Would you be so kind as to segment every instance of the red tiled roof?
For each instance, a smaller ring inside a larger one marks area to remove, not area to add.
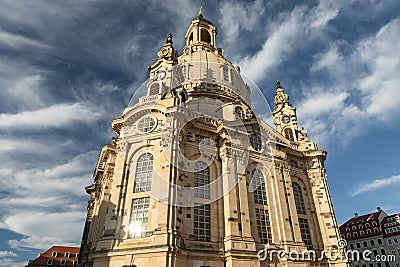
[[[77,253],[78,255],[80,249],[79,247],[57,246],[53,246],[48,250],[44,253],[39,255],[35,260],[29,262],[27,266],[73,266],[74,261],[77,261]],[[52,259],[52,264],[47,264],[49,259]],[[65,265],[61,265],[61,260],[65,260]],[[65,257],[67,252],[70,252],[69,257]],[[55,254],[53,258],[53,253],[57,252],[57,256]]]
[[[359,221],[376,220],[377,220],[379,216],[382,211],[378,211],[376,212],[367,214],[356,217],[354,217],[350,219],[341,226],[341,227],[350,225],[355,224]]]
[[[379,217],[383,211],[381,210],[376,212],[354,217],[350,219],[339,227],[340,232],[346,240],[353,240],[360,239],[368,237],[377,236],[382,234],[381,227],[379,221]],[[374,221],[377,225],[371,225]],[[370,225],[367,228],[367,222]],[[356,228],[355,230],[353,229],[354,225]],[[360,229],[360,224],[362,226]],[[349,229],[349,231],[346,230]]]

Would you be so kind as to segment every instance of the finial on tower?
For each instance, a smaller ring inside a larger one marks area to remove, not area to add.
[[[281,80],[276,80],[276,87],[277,89],[282,88],[280,81]]]
[[[203,17],[202,5],[201,7],[200,5],[199,16],[202,17]]]
[[[172,37],[173,37],[172,33],[168,33],[167,36],[166,44],[173,44]]]

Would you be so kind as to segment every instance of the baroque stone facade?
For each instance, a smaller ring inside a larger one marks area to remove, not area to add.
[[[88,203],[88,209],[81,247],[80,266],[109,267],[134,266],[252,267],[267,266],[347,266],[346,260],[316,260],[280,261],[276,254],[259,260],[260,252],[265,249],[303,252],[312,248],[318,255],[324,250],[338,249],[339,232],[327,183],[327,176],[324,164],[327,152],[319,149],[316,143],[309,140],[306,131],[298,129],[296,111],[289,103],[289,99],[278,80],[276,85],[275,108],[273,112],[274,128],[256,117],[251,104],[251,89],[243,80],[239,68],[224,58],[224,51],[216,46],[217,28],[200,13],[191,23],[185,36],[186,44],[180,57],[173,47],[172,35],[168,35],[166,43],[159,51],[157,61],[149,67],[150,78],[146,86],[146,95],[125,109],[121,117],[112,120],[111,124],[117,135],[111,145],[105,145],[101,151],[94,174],[94,183],[86,188],[91,197]]]

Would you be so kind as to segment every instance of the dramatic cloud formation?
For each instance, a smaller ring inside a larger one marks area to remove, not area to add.
[[[0,127],[5,130],[10,129],[14,130],[19,129],[37,129],[46,130],[46,128],[55,127],[64,127],[68,126],[72,123],[77,122],[83,123],[91,121],[94,122],[102,115],[97,113],[93,109],[82,103],[75,103],[73,104],[59,104],[51,106],[50,107],[32,111],[26,111],[16,114],[0,114]]]

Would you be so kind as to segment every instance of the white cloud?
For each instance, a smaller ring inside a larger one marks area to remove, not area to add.
[[[13,194],[0,199],[3,204],[0,208],[0,228],[15,232],[24,236],[21,240],[9,240],[9,245],[13,248],[28,248],[45,249],[54,244],[77,245],[81,237],[83,224],[85,217],[85,199],[87,195],[84,191],[84,187],[90,183],[95,159],[98,155],[98,151],[91,151],[76,156],[66,162],[46,168],[39,167],[20,169],[16,166],[0,169],[1,180],[0,185],[3,190],[13,192]]]
[[[348,94],[344,92],[338,94],[329,92],[319,92],[314,94],[312,92],[309,97],[303,100],[298,108],[303,111],[301,115],[307,118],[314,119],[319,117],[324,114],[329,113],[335,110],[344,108],[344,101],[348,98]]]
[[[45,48],[49,48],[49,46],[40,41],[36,40],[20,35],[0,30],[0,44],[9,46],[13,48],[20,48],[26,46],[35,46]]]
[[[258,80],[262,79],[269,70],[277,66],[291,54],[305,44],[311,42],[315,37],[320,35],[329,22],[336,18],[341,8],[351,3],[349,2],[339,1],[334,4],[321,0],[318,6],[310,9],[304,6],[297,6],[289,13],[280,14],[284,21],[279,20],[271,23],[270,27],[270,31],[267,39],[262,46],[261,50],[257,51],[254,55],[241,59],[239,63],[243,71],[253,79]]]
[[[304,13],[304,8],[296,8],[288,15],[288,19],[281,24],[268,38],[263,45],[261,50],[252,56],[244,58],[239,63],[244,73],[256,81],[262,78],[267,71],[274,66],[278,65],[283,60],[287,54],[291,53],[294,49],[294,43],[300,33],[300,22]]]
[[[237,38],[241,30],[253,30],[255,26],[260,24],[259,21],[263,15],[265,10],[265,4],[262,0],[258,0],[251,3],[245,2],[247,3],[230,2],[226,1],[222,4],[220,9],[221,17],[220,21],[221,27],[221,31],[224,35],[224,43],[229,44],[237,44]]]
[[[37,199],[37,195],[47,199],[50,207],[53,205],[59,205],[55,202],[51,201],[52,197],[70,200],[77,196],[85,196],[84,188],[90,181],[94,160],[98,155],[98,151],[91,151],[77,156],[64,163],[46,168],[38,167],[22,169],[18,169],[18,166],[14,166],[5,168],[0,168],[0,172],[5,178],[0,181],[1,187],[5,190],[7,189],[14,192],[14,197],[9,198],[5,201],[11,204],[16,204],[20,205],[24,203],[27,207],[33,205],[32,199]]]
[[[70,245],[78,245],[82,234],[82,227],[85,216],[85,212],[69,212],[59,213],[33,212],[25,211],[27,212],[11,215],[5,220],[3,224],[6,228],[29,237],[18,240],[10,240],[9,245],[14,248],[36,248],[45,249],[55,244]]]
[[[19,262],[14,259],[18,256],[15,252],[11,251],[3,250],[5,251],[0,251],[0,266],[15,267],[25,266],[26,262]]]
[[[381,123],[397,121],[398,117],[392,115],[400,112],[400,91],[397,86],[400,82],[400,56],[397,51],[400,46],[400,19],[395,19],[384,26],[375,34],[361,40],[352,46],[339,42],[334,42],[328,50],[315,56],[315,61],[310,70],[314,75],[318,75],[321,71],[327,71],[329,78],[324,84],[318,83],[307,84],[303,89],[304,97],[297,103],[299,119],[311,133],[311,138],[325,145],[335,139],[344,144],[367,129],[373,123]],[[319,123],[314,122],[319,118]]]
[[[55,128],[64,127],[78,121],[92,121],[97,120],[100,116],[99,112],[92,107],[82,103],[75,103],[73,104],[58,104],[42,109],[31,111],[25,111],[15,114],[10,114],[6,113],[0,114],[0,127],[2,130],[29,129],[43,129],[55,127]]]
[[[11,251],[0,251],[0,258],[9,257],[13,257],[17,256],[17,254]]]
[[[400,55],[397,48],[400,47],[400,18],[392,21],[380,29],[376,36],[363,40],[360,44],[358,50],[358,54],[364,64],[368,67],[370,71],[369,75],[364,77],[357,82],[359,88],[365,96],[365,101],[367,105],[366,111],[372,116],[376,116],[383,120],[391,119],[393,112],[400,111],[400,90],[397,89],[400,82]]]
[[[378,179],[371,182],[358,185],[350,194],[352,196],[356,196],[363,193],[376,190],[379,189],[392,185],[400,183],[400,175],[397,175],[382,179]]]

